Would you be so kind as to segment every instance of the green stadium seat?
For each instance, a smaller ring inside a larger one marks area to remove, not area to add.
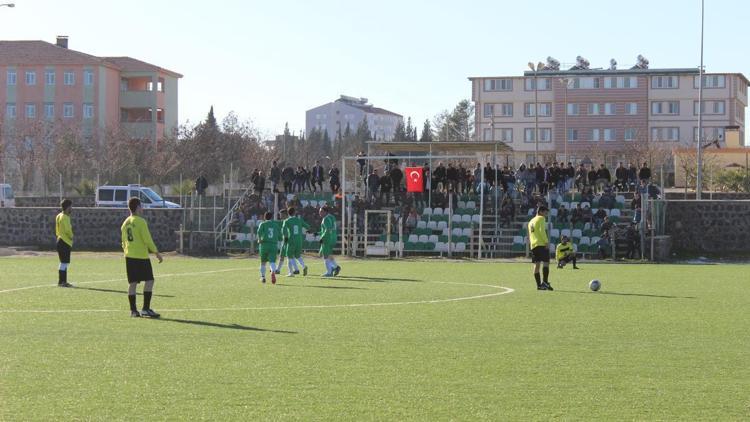
[[[242,247],[242,242],[238,240],[232,240],[229,245],[231,249],[241,249]]]

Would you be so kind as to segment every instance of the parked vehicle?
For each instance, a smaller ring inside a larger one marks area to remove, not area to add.
[[[10,184],[0,183],[0,207],[15,207],[15,200],[14,193]]]
[[[113,186],[111,185],[99,186],[96,191],[96,207],[109,207],[126,208],[129,198],[134,197],[140,198],[142,203],[143,208],[181,208],[181,205],[165,200],[153,190],[151,188],[142,186],[137,184],[132,184],[125,186]]]

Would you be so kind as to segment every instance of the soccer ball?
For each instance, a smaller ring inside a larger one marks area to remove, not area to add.
[[[599,280],[597,279],[592,279],[589,284],[589,288],[593,291],[597,291],[601,288],[601,284]]]

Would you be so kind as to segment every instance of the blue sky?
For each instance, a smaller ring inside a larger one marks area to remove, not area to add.
[[[367,97],[373,104],[413,118],[418,124],[471,95],[467,76],[520,75],[529,61],[543,61],[549,54],[564,63],[573,62],[578,54],[588,58],[593,67],[606,66],[612,57],[623,67],[632,65],[639,53],[649,58],[652,67],[697,67],[699,63],[700,0],[633,0],[624,2],[569,0],[506,1],[502,0],[430,1],[391,1],[364,2],[331,0],[299,1],[268,0],[164,1],[132,0],[118,3],[99,0],[17,0],[15,9],[0,8],[0,39],[40,39],[52,42],[59,33],[70,36],[70,48],[96,55],[128,55],[185,74],[180,83],[180,121],[199,121],[213,104],[219,117],[233,110],[242,118],[250,118],[269,134],[281,130],[287,120],[292,130],[304,129],[304,110],[336,99],[340,94]],[[750,2],[739,0],[706,0],[705,60],[708,71],[750,72],[747,24],[750,20]]]

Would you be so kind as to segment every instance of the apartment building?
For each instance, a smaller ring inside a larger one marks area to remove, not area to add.
[[[174,132],[178,124],[178,81],[183,75],[130,57],[98,57],[68,49],[68,37],[58,37],[55,44],[39,41],[0,41],[0,123],[7,130],[25,123],[39,121],[58,121],[79,124],[84,132],[92,137],[108,128],[120,127],[133,137],[155,141]]]
[[[539,161],[549,162],[566,160],[575,162],[605,156],[609,166],[626,159],[628,150],[635,141],[659,142],[671,148],[693,145],[698,136],[698,97],[699,75],[697,69],[650,69],[643,65],[628,69],[588,69],[588,62],[574,66],[569,70],[560,70],[552,65],[537,72],[527,71],[522,76],[472,77],[472,98],[476,105],[475,130],[482,141],[504,141],[515,151],[510,158],[514,165],[533,161],[538,139]],[[747,102],[748,79],[740,73],[704,74],[703,107],[704,140],[724,140],[725,127],[739,127],[740,138],[744,139],[744,119]]]
[[[306,112],[306,130],[308,134],[313,129],[327,132],[330,139],[335,139],[340,131],[343,135],[348,124],[352,132],[356,131],[358,126],[366,118],[373,139],[389,141],[393,139],[396,128],[399,122],[403,123],[403,117],[396,113],[369,104],[367,98],[358,98],[342,95],[337,100],[311,109]]]

